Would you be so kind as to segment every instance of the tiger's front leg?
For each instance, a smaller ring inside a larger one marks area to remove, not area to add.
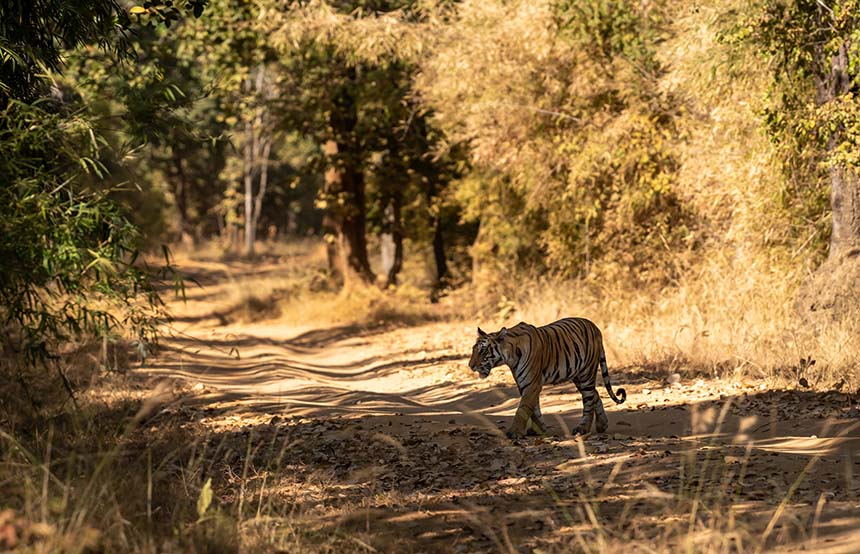
[[[535,411],[538,406],[541,387],[540,384],[533,384],[528,389],[523,391],[519,405],[515,415],[513,423],[506,433],[508,438],[519,438],[524,436],[528,428],[533,424],[537,425],[538,420],[534,417]],[[539,424],[544,432],[546,431],[541,421]]]
[[[539,399],[528,425],[526,435],[531,436],[544,436],[548,434],[547,429],[543,421],[540,406]]]

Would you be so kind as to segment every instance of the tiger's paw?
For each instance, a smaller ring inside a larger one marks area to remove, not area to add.
[[[507,438],[514,440],[518,439],[523,438],[523,434],[512,429],[508,429],[505,434]]]
[[[532,420],[529,425],[526,432],[526,436],[536,436],[543,437],[548,435],[548,431],[543,423],[538,421]]]
[[[591,431],[590,426],[586,427],[587,426],[579,425],[581,426],[576,427],[573,432],[574,435],[583,436],[589,435]]]

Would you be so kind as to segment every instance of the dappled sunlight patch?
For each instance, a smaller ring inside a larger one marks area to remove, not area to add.
[[[856,453],[860,455],[860,437],[840,438],[820,438],[814,437],[781,437],[773,439],[758,440],[753,443],[755,448],[772,452],[788,453],[812,456],[823,456],[835,454],[844,447],[848,447]]]

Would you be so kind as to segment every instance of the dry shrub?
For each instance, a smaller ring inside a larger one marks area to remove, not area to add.
[[[395,325],[409,326],[431,321],[438,321],[453,318],[456,313],[444,306],[431,304],[426,290],[407,284],[388,290],[381,290],[374,286],[353,286],[339,293],[329,292],[301,294],[282,303],[281,307],[284,317],[304,325],[358,325],[362,326]]]
[[[56,347],[57,356],[34,362],[11,352],[0,353],[0,423],[12,429],[34,418],[47,417],[75,409],[77,400],[82,395],[107,372],[122,372],[140,360],[140,353],[130,341],[105,337],[101,339],[90,339],[64,344]]]
[[[766,266],[753,264],[740,271],[726,270],[725,260],[707,261],[700,271],[684,278],[676,285],[660,289],[633,289],[618,283],[597,284],[593,282],[556,280],[548,278],[530,283],[509,296],[515,308],[504,320],[509,323],[519,319],[542,325],[564,316],[582,316],[593,319],[603,330],[612,365],[657,365],[684,372],[705,372],[716,376],[765,378],[775,385],[798,385],[799,370],[805,371],[807,380],[813,387],[828,388],[844,380],[853,388],[860,386],[860,316],[839,321],[806,322],[794,312],[793,305],[801,275],[774,271]],[[805,368],[800,360],[812,358],[817,361],[813,368]]]
[[[226,315],[227,320],[243,323],[249,323],[275,319],[281,315],[281,311],[276,299],[277,297],[274,293],[264,297],[254,293],[246,293],[232,309]]]
[[[255,256],[249,260],[244,254],[244,244],[241,251],[224,239],[214,237],[207,240],[202,240],[193,244],[175,243],[170,248],[172,257],[178,265],[184,265],[189,262],[215,262],[226,261],[237,262],[246,261],[250,263],[265,261],[274,261],[279,260],[288,264],[291,259],[298,258],[306,259],[310,257],[315,260],[325,255],[324,246],[317,237],[290,237],[289,241],[277,240],[258,240],[255,244]]]
[[[452,309],[431,304],[431,273],[425,254],[420,248],[409,243],[408,248],[415,249],[416,255],[406,257],[399,286],[383,291],[378,286],[352,283],[341,291],[326,275],[325,243],[317,238],[282,244],[271,243],[267,248],[272,254],[272,259],[210,264],[205,261],[212,258],[176,256],[192,277],[203,275],[206,288],[202,290],[188,283],[188,296],[185,311],[196,311],[195,304],[199,304],[201,310],[210,312],[224,323],[250,323],[268,320],[284,320],[293,325],[411,325],[428,321],[437,321],[451,317]],[[201,246],[200,252],[218,252],[218,247]],[[204,294],[197,300],[198,292]]]
[[[11,434],[0,428],[0,495],[4,505],[15,508],[0,512],[0,549],[25,552],[235,552],[238,548],[237,524],[215,500],[202,518],[197,507],[203,483],[212,472],[212,461],[204,459],[205,439],[179,429],[164,429],[157,438],[134,425],[139,405],[125,401],[102,403],[83,400],[79,412],[61,414],[46,420],[31,421],[31,426]],[[162,421],[149,421],[147,425],[159,425]]]

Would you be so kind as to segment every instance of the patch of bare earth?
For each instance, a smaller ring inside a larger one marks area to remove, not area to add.
[[[193,394],[163,408],[144,424],[151,440],[158,440],[160,427],[179,424],[208,459],[217,505],[240,514],[244,545],[269,545],[284,551],[453,552],[672,551],[719,552],[774,551],[860,552],[860,420],[848,394],[769,389],[758,382],[734,382],[713,378],[671,379],[657,368],[610,368],[614,385],[627,388],[628,402],[616,407],[603,396],[610,418],[609,433],[581,438],[569,434],[580,415],[580,401],[571,385],[544,389],[542,405],[551,435],[511,442],[502,435],[516,408],[517,391],[506,368],[498,368],[488,380],[478,380],[465,364],[473,338],[473,326],[462,323],[433,323],[404,328],[389,325],[307,328],[284,312],[277,321],[224,325],[205,311],[220,280],[207,273],[202,288],[189,289],[189,317],[178,321],[160,356],[142,370],[148,375],[185,379]]]

